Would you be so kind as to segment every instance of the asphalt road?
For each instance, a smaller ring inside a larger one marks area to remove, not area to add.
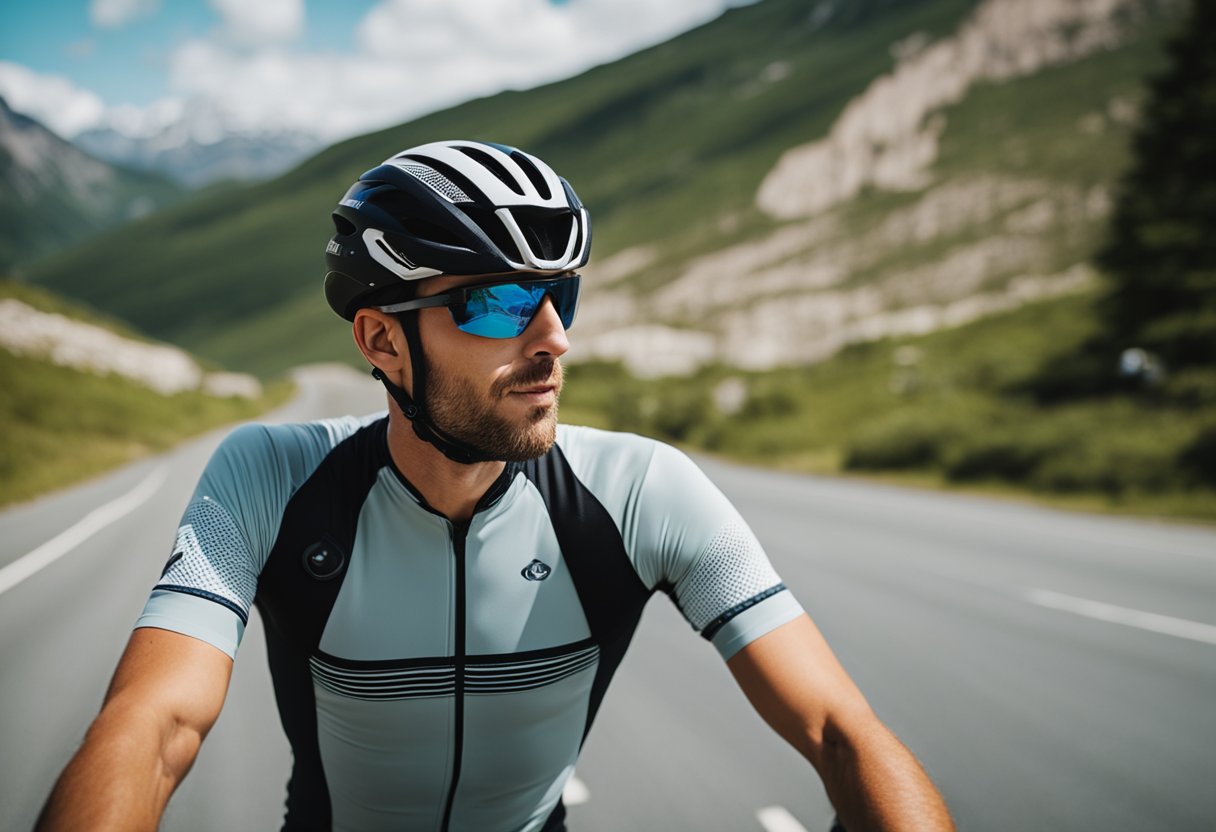
[[[702,460],[702,464],[750,521],[785,580],[820,626],[879,714],[910,746],[938,782],[963,830],[1211,830],[1216,828],[1216,531],[1058,512],[1014,504],[759,471]],[[0,830],[28,830],[45,795],[97,710],[115,662],[172,543],[179,514],[220,432],[69,491],[0,514]],[[659,595],[650,605],[579,764],[580,803],[570,809],[573,832],[620,830],[827,830],[832,811],[813,771],[754,716],[716,655]],[[277,724],[256,616],[245,639],[224,713],[165,817],[165,831],[276,829],[290,756]],[[335,370],[306,375],[301,398],[275,417],[297,419],[384,407],[374,382]]]

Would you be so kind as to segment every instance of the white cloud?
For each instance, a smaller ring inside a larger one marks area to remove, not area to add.
[[[109,125],[128,135],[145,136],[185,118],[193,135],[205,132],[218,139],[227,131],[301,130],[331,141],[394,124],[479,96],[553,81],[661,41],[717,15],[729,5],[728,0],[574,0],[558,6],[547,0],[384,0],[356,24],[356,48],[353,54],[307,52],[289,41],[303,30],[303,0],[208,0],[223,19],[216,31],[180,44],[170,55],[167,97],[151,105],[106,107],[98,97],[62,78],[39,75],[21,66],[0,62],[0,90],[16,110],[29,113],[68,138],[92,126]]]
[[[252,49],[219,36],[196,40],[181,46],[172,58],[170,82],[176,94],[213,100],[247,129],[296,128],[332,140],[389,125],[474,97],[551,81],[661,41],[722,12],[726,0],[687,0],[657,4],[651,0],[578,0],[559,6],[545,0],[495,0],[491,4],[469,0],[385,0],[368,13],[357,26],[357,52],[353,55],[305,54],[272,44]],[[213,5],[245,9],[261,5],[237,0],[212,0]],[[231,28],[241,12],[225,19]]]
[[[155,12],[159,6],[159,0],[91,0],[89,8],[90,17],[94,25],[103,28],[115,28],[120,27],[140,17],[147,16]]]
[[[144,138],[154,136],[169,127],[182,121],[188,114],[188,108],[183,100],[176,98],[165,98],[143,107],[125,104],[107,109],[103,124],[129,137]]]
[[[80,88],[66,78],[38,74],[21,65],[0,61],[0,92],[13,110],[33,117],[63,137],[70,137],[98,123],[103,117],[105,106],[100,97],[89,91]]]
[[[302,31],[304,18],[303,0],[210,0],[210,4],[222,17],[224,34],[242,44],[263,44],[269,41],[287,40],[295,37]]]

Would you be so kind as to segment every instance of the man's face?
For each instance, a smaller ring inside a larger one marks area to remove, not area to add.
[[[426,390],[427,406],[433,421],[441,430],[499,460],[521,461],[542,456],[555,442],[558,404],[563,372],[559,359],[570,347],[564,329],[551,300],[547,298],[523,334],[511,339],[491,339],[460,332],[446,308],[419,309],[419,325],[427,365]],[[495,279],[490,277],[443,277],[429,279],[420,289],[419,296],[435,295],[459,286],[472,285]]]

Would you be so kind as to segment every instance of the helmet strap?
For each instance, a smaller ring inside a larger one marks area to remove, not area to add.
[[[414,393],[413,398],[402,388],[391,382],[379,368],[373,368],[372,375],[382,383],[408,420],[417,436],[435,447],[449,459],[460,464],[471,464],[494,460],[480,449],[450,435],[434,424],[425,407],[425,392],[426,364],[417,325],[417,309],[397,315],[407,338],[410,354]]]

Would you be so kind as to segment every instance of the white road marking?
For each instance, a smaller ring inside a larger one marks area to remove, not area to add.
[[[587,802],[590,797],[590,793],[586,785],[576,777],[572,775],[567,782],[563,791],[563,802],[568,806],[580,805]]]
[[[758,820],[766,832],[807,832],[804,826],[784,808],[780,806],[771,806],[759,810],[756,814]]]
[[[1023,598],[1031,603],[1107,622],[1120,624],[1185,639],[1216,645],[1216,626],[1168,616],[1131,609],[1042,589],[1029,588],[1023,592]]]
[[[0,595],[57,560],[98,532],[135,510],[155,494],[166,478],[168,467],[162,464],[127,494],[97,508],[92,511],[75,524],[58,535],[0,570]]]

